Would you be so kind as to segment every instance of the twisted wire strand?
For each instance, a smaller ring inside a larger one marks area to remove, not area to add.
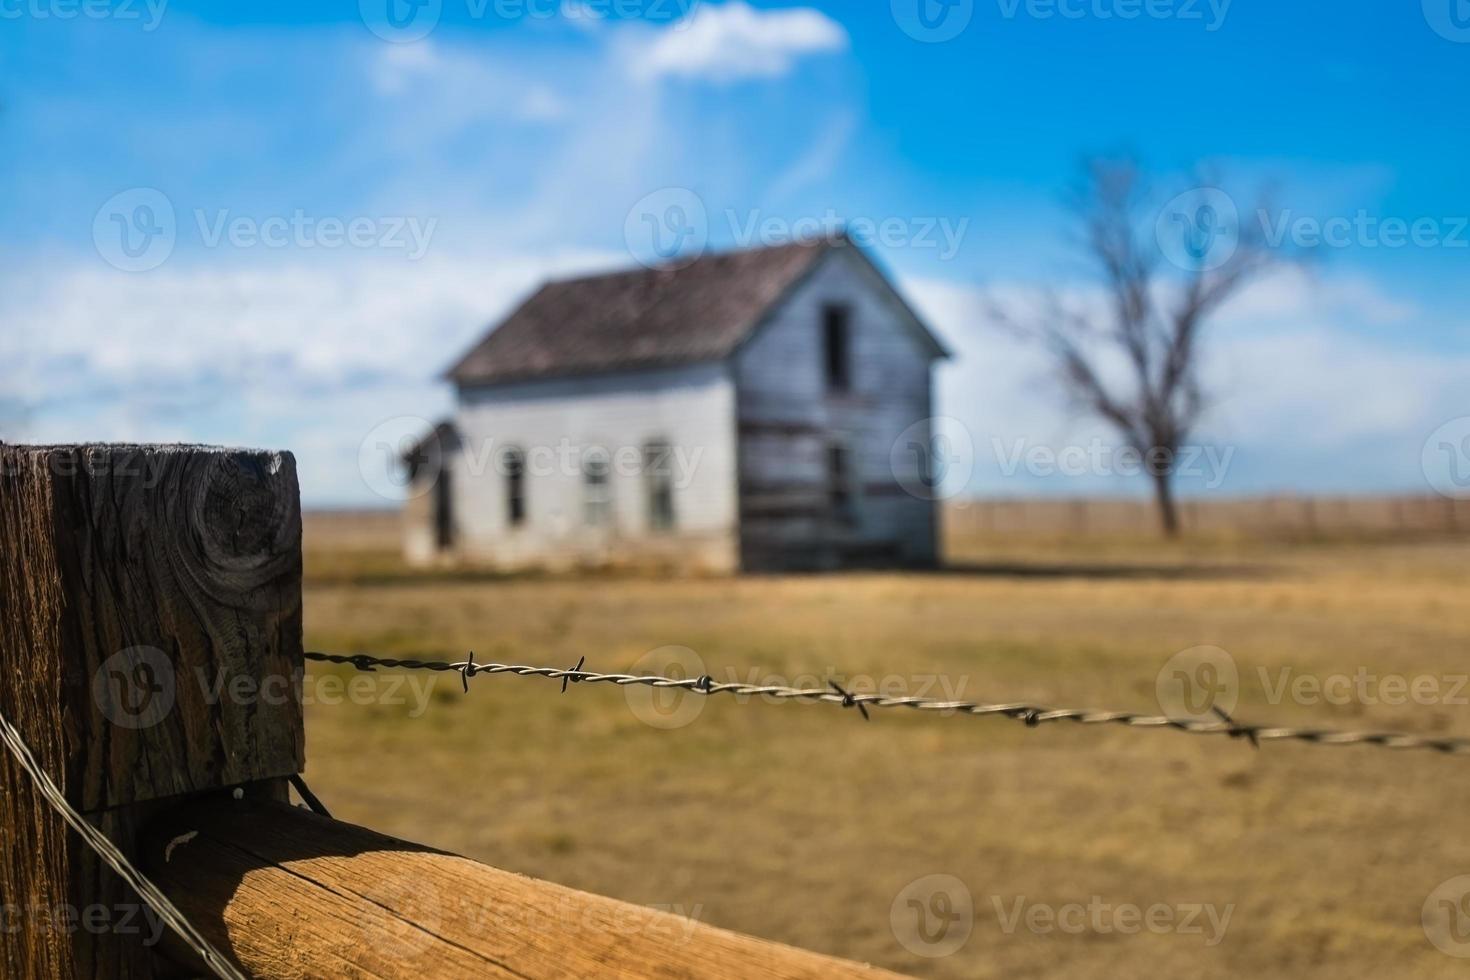
[[[39,792],[68,825],[125,881],[182,940],[196,952],[216,976],[225,980],[245,980],[244,975],[195,929],[185,916],[148,878],[138,871],[107,837],[78,813],[35,758],[20,732],[0,712],[0,738],[21,767],[34,781]]]
[[[306,652],[307,660],[352,666],[365,672],[380,668],[459,673],[466,681],[477,674],[540,677],[574,683],[604,683],[678,689],[709,697],[726,693],[738,697],[761,696],[848,707],[901,708],[975,716],[996,716],[1022,722],[1032,728],[1043,723],[1066,721],[1084,725],[1114,724],[1128,727],[1165,729],[1198,735],[1220,735],[1262,741],[1290,740],[1317,745],[1365,745],[1391,749],[1432,751],[1449,755],[1470,755],[1470,739],[1413,735],[1405,733],[1348,731],[1240,724],[1233,721],[1214,721],[1127,712],[1069,708],[1049,708],[1023,703],[993,703],[851,693],[831,688],[795,688],[787,686],[713,682],[710,677],[676,678],[537,666],[383,658],[362,654],[349,655]]]

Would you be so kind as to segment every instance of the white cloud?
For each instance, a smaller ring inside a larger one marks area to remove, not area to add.
[[[459,126],[482,119],[508,118],[529,122],[552,122],[567,116],[568,104],[546,84],[531,79],[487,53],[444,46],[425,40],[416,43],[379,45],[373,48],[374,58],[369,67],[372,84],[381,98],[413,98],[416,116],[422,127],[426,108],[443,115],[448,125]]]
[[[1387,294],[1379,284],[1366,279],[1331,277],[1310,267],[1290,266],[1282,269],[1267,279],[1259,281],[1232,301],[1225,312],[1229,316],[1241,319],[1252,317],[1289,318],[1323,313],[1346,314],[1369,325],[1388,326],[1403,323],[1420,313],[1415,303]]]
[[[846,50],[849,40],[845,29],[821,12],[810,7],[762,11],[741,0],[732,0],[724,4],[700,3],[688,17],[660,31],[651,43],[637,49],[630,69],[637,78],[679,77],[727,81],[749,78],[777,78],[787,75],[800,57]]]
[[[297,450],[307,502],[378,503],[357,475],[356,447],[377,422],[397,416],[433,417],[449,408],[448,387],[437,380],[439,373],[513,303],[546,277],[606,266],[611,257],[600,253],[569,253],[536,258],[485,255],[408,263],[359,258],[333,262],[287,263],[228,269],[172,263],[143,276],[114,272],[95,260],[47,267],[45,276],[19,276],[1,292],[0,315],[9,326],[0,336],[0,387],[7,395],[9,421],[20,425],[0,435],[32,441],[188,441],[276,447]]]

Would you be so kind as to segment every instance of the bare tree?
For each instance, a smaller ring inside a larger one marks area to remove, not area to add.
[[[1173,483],[1180,449],[1196,428],[1210,403],[1201,381],[1201,331],[1229,297],[1282,261],[1282,254],[1267,249],[1261,223],[1240,214],[1229,197],[1206,181],[1160,210],[1138,166],[1131,160],[1090,160],[1073,203],[1081,227],[1084,252],[1100,278],[1102,298],[1045,290],[1043,303],[1025,312],[991,303],[992,318],[1048,350],[1064,390],[1076,406],[1111,425],[1140,458],[1153,484],[1162,531],[1171,539],[1180,533]]]

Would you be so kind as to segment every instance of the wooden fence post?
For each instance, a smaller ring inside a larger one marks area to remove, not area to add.
[[[131,859],[142,822],[178,796],[248,784],[253,794],[284,798],[280,779],[302,768],[300,511],[294,459],[288,454],[195,447],[104,446],[0,447],[0,707],[77,810],[88,816]],[[5,919],[0,930],[0,966],[7,977],[152,977],[161,924],[58,818],[6,752],[0,754],[0,892]]]
[[[294,459],[289,454],[196,447],[100,446],[0,447],[0,709],[70,804],[152,877],[195,928],[251,976],[538,977],[602,974],[689,977],[855,978],[893,975],[520,876],[290,808],[284,779],[303,769],[301,523]],[[7,751],[0,752],[0,974],[7,978],[118,978],[140,980],[199,973],[186,949],[169,940],[159,919],[72,833]]]

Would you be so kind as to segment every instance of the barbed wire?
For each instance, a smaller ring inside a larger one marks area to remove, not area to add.
[[[481,663],[385,658],[364,654],[346,655],[306,651],[307,660],[352,666],[367,673],[379,668],[459,673],[467,693],[470,679],[478,674],[538,677],[561,681],[565,692],[568,683],[609,683],[620,687],[633,685],[682,690],[705,697],[726,694],[742,697],[761,696],[859,709],[866,720],[869,708],[905,708],[962,715],[1006,718],[1034,727],[1044,723],[1065,721],[1083,725],[1117,725],[1135,728],[1172,730],[1197,735],[1219,735],[1248,739],[1254,746],[1265,741],[1297,741],[1318,745],[1365,745],[1388,749],[1433,751],[1450,755],[1470,755],[1470,738],[1420,736],[1406,733],[1351,731],[1240,724],[1218,707],[1212,708],[1221,720],[1213,721],[1129,712],[1070,708],[1049,708],[1023,703],[995,703],[851,693],[829,680],[830,688],[796,688],[788,686],[714,682],[709,675],[687,678],[584,671],[585,657],[573,668]]]
[[[244,975],[195,929],[184,915],[153,882],[140,872],[101,831],[85,820],[70,804],[61,791],[35,758],[21,733],[0,712],[0,737],[22,769],[27,772],[46,801],[101,859],[111,867],[187,945],[195,951],[216,976],[225,980],[245,980]]]

